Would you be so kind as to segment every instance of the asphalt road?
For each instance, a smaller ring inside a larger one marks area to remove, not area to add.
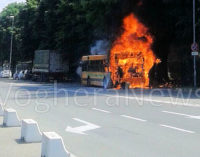
[[[200,151],[200,90],[192,91],[188,89],[180,90],[156,89],[148,89],[142,90],[138,89],[130,90],[104,90],[100,88],[90,87],[83,87],[78,84],[67,83],[63,84],[44,84],[22,81],[17,81],[2,79],[0,81],[0,102],[7,108],[12,108],[16,109],[19,115],[20,119],[33,119],[37,121],[42,131],[54,131],[60,134],[63,138],[67,149],[78,157],[199,157]]]

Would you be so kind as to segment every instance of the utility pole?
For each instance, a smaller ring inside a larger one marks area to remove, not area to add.
[[[9,70],[12,76],[11,68],[12,64],[12,60],[13,46],[13,37],[14,23],[14,16],[10,16],[10,17],[12,21],[12,28],[11,37],[10,50],[10,59],[9,66]]]

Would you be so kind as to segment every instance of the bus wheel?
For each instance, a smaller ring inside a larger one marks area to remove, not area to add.
[[[111,89],[112,83],[111,79],[109,79],[105,77],[104,77],[103,81],[103,85],[104,89],[109,89],[110,87]]]
[[[91,86],[91,82],[89,76],[87,79],[87,86]]]
[[[122,89],[126,89],[126,90],[130,88],[130,84],[125,82],[121,83],[121,85]]]

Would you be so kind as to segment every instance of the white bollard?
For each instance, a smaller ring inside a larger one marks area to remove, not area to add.
[[[70,154],[66,149],[64,145],[62,137],[57,134],[58,133],[52,132],[44,132],[42,138],[42,148],[41,157],[70,157]]]
[[[23,140],[25,142],[30,143],[37,142],[41,142],[42,138],[42,135],[38,126],[37,122],[31,119],[24,119],[23,121],[22,119],[21,135],[21,140]]]
[[[4,126],[11,127],[17,127],[21,125],[20,122],[20,121],[17,114],[16,110],[12,109],[5,109],[4,111],[3,124]]]
[[[4,114],[4,110],[2,105],[0,103],[0,116],[3,116]]]

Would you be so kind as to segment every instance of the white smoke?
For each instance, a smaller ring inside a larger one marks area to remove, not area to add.
[[[97,40],[95,43],[95,45],[91,47],[90,53],[93,55],[100,55],[107,54],[109,50],[110,43],[106,40]]]
[[[82,73],[82,67],[80,65],[76,70],[76,74],[81,77]]]

